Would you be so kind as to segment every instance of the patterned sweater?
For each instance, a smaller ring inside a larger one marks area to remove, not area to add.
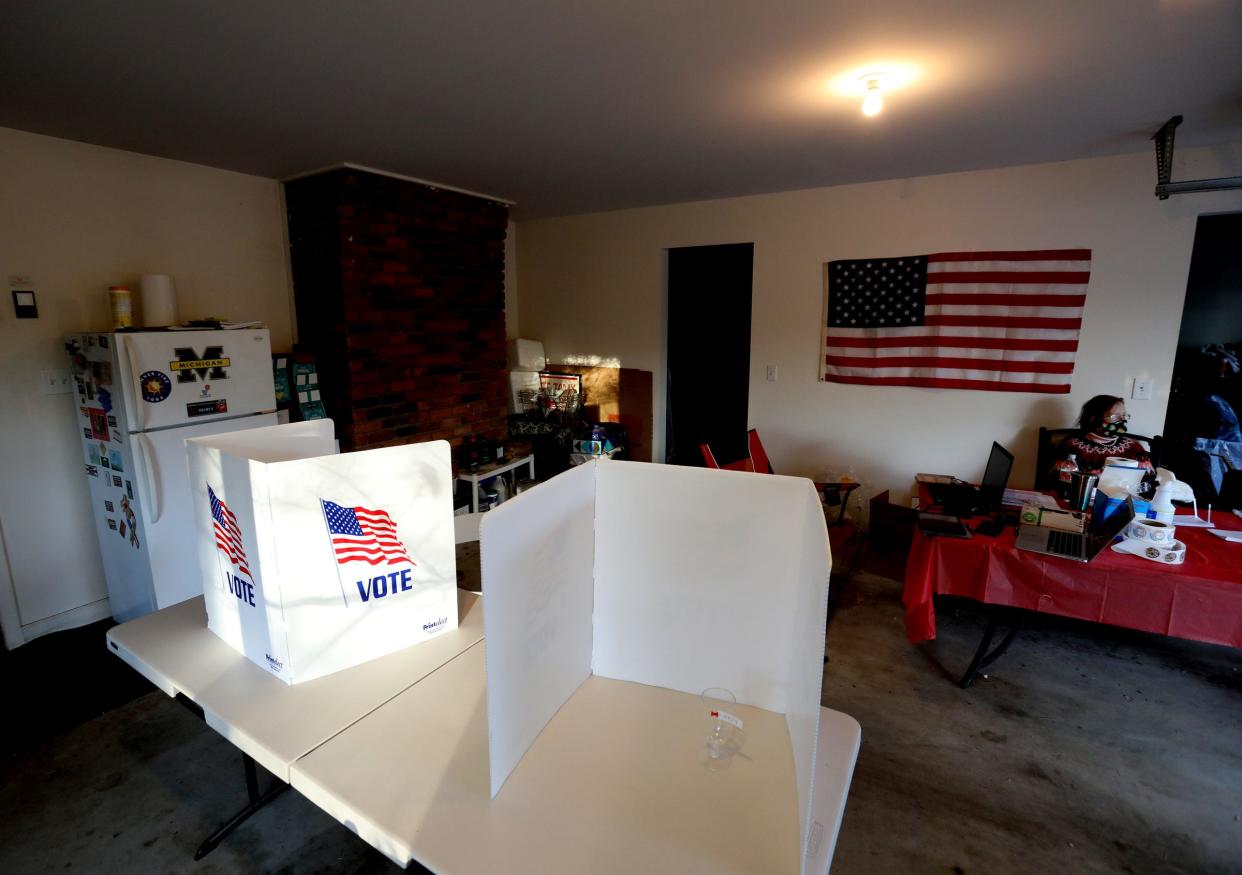
[[[1078,469],[1090,473],[1099,474],[1109,457],[1121,457],[1139,460],[1141,468],[1151,470],[1152,466],[1148,452],[1138,440],[1123,435],[1108,443],[1098,443],[1085,435],[1076,435],[1063,441],[1060,448],[1061,458],[1053,466],[1057,473],[1070,467],[1068,457],[1071,453],[1076,456]]]

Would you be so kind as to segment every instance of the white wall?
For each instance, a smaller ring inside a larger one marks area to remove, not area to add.
[[[135,290],[142,273],[170,273],[176,277],[181,317],[262,318],[271,328],[274,349],[288,350],[291,336],[290,291],[279,184],[275,181],[0,128],[0,280],[16,274],[32,277],[39,308],[38,320],[15,320],[7,286],[0,304],[0,396],[3,400],[3,475],[0,479],[0,519],[6,560],[0,572],[0,617],[9,647],[43,631],[107,615],[106,593],[84,475],[74,395],[41,396],[37,384],[40,370],[68,366],[61,336],[73,330],[107,330],[110,326],[107,285],[126,282]]]
[[[1154,400],[1129,402],[1135,432],[1150,434],[1162,429],[1196,218],[1200,213],[1242,210],[1242,192],[1182,195],[1163,202],[1154,198],[1155,155],[1147,153],[827,188],[518,223],[518,267],[522,336],[542,340],[552,361],[577,353],[619,358],[621,365],[655,371],[655,456],[663,459],[664,410],[665,250],[674,246],[755,242],[749,419],[759,430],[778,472],[811,476],[849,466],[876,491],[887,488],[902,502],[919,470],[979,478],[993,438],[1015,451],[1014,485],[1031,484],[1038,425],[1070,426],[1082,401],[1100,392],[1127,396],[1135,376],[1155,378]],[[1095,252],[1072,394],[1063,396],[844,385],[818,382],[823,263],[829,260],[964,250],[1063,248],[1093,248]],[[1178,150],[1174,180],[1242,174],[1242,143],[1210,150]],[[767,365],[779,366],[779,383],[765,381]]]

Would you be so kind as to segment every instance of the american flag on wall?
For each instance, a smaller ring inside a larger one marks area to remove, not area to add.
[[[1091,249],[958,252],[901,257],[828,262],[825,281],[826,313],[823,336],[823,379],[829,382],[1045,393],[1069,393],[1090,271]]]
[[[231,562],[240,572],[249,576],[241,532],[235,514],[217,496],[208,484],[209,501],[213,523],[213,528],[217,547],[228,556]]]
[[[415,564],[397,535],[395,523],[385,510],[372,510],[361,507],[344,507],[333,502],[321,499],[333,548],[338,564],[360,561],[375,565],[385,562],[390,565],[404,563]]]

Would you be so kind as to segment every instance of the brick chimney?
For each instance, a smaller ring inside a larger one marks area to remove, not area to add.
[[[375,173],[343,167],[285,183],[299,347],[315,356],[325,406],[335,422],[343,450],[363,449],[442,438],[457,444],[467,434],[507,438],[506,396],[507,384],[504,297],[504,252],[508,205],[480,197]]]

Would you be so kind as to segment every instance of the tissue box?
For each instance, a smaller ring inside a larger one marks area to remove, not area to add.
[[[1096,500],[1092,510],[1092,527],[1097,526],[1121,509],[1125,504],[1127,498],[1132,498],[1134,506],[1136,518],[1150,518],[1154,515],[1150,513],[1150,502],[1130,495],[1110,496],[1101,491],[1097,490]]]
[[[1021,522],[1028,525],[1035,525],[1060,530],[1074,532],[1082,532],[1085,527],[1085,518],[1083,513],[1041,507],[1027,504],[1023,506],[1020,515]]]
[[[290,684],[311,680],[427,640],[458,626],[450,445],[441,441],[334,455],[333,421],[321,419],[187,440],[199,561],[210,630],[263,669]]]

